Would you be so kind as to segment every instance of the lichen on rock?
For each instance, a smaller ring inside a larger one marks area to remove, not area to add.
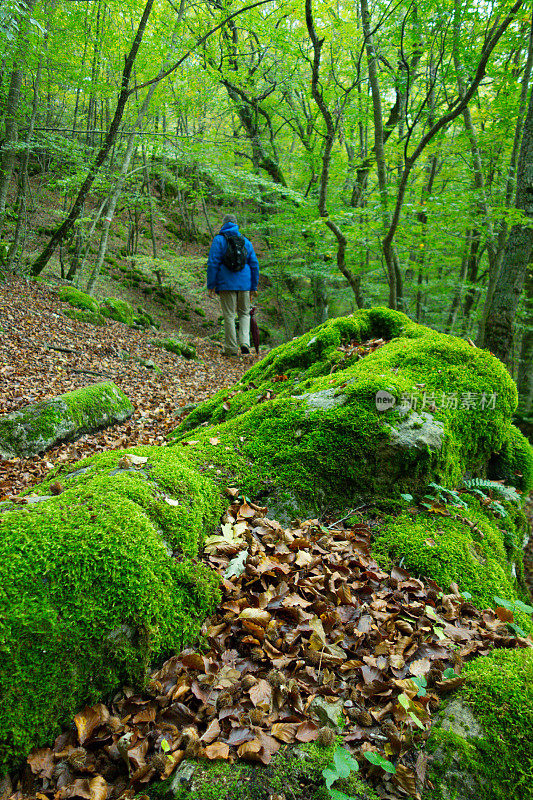
[[[0,415],[0,457],[29,456],[41,453],[60,442],[74,440],[82,435],[128,419],[133,413],[133,407],[124,393],[111,381],[94,384],[69,392],[51,399],[28,405],[16,411]]]

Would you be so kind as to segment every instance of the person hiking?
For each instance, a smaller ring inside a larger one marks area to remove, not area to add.
[[[230,357],[250,354],[250,318],[251,298],[256,295],[259,275],[259,264],[251,242],[240,233],[236,216],[228,213],[223,219],[221,230],[214,238],[208,255],[207,286],[209,296],[219,295],[224,322],[225,341],[223,354]],[[237,340],[235,319],[237,315],[239,322],[239,331]]]

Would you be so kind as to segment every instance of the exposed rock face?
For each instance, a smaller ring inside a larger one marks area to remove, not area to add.
[[[424,799],[433,800],[522,800],[531,797],[531,782],[533,778],[533,744],[530,733],[533,722],[533,649],[518,650],[495,650],[489,657],[481,657],[468,664],[464,672],[467,678],[466,686],[445,708],[429,739],[430,757],[428,763],[429,775],[434,788],[425,792]]]
[[[85,434],[123,421],[133,415],[133,407],[124,393],[113,382],[104,382],[63,394],[53,399],[29,405],[19,410],[0,416],[0,457],[31,456],[44,451],[63,441],[74,440]]]
[[[441,456],[445,439],[445,427],[442,421],[435,420],[433,414],[425,412],[407,412],[405,418],[387,426],[388,438],[384,440],[378,445],[376,453],[376,460],[378,468],[378,475],[383,486],[388,488],[395,479],[403,480],[405,471],[404,463],[413,461],[413,454],[421,466],[425,463],[435,463]]]

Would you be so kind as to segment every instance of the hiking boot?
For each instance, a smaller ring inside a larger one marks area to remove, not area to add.
[[[244,345],[241,345],[240,350],[242,355],[249,355],[250,353],[250,348]]]

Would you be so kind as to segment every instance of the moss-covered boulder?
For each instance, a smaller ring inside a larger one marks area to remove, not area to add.
[[[219,761],[185,761],[170,780],[151,786],[150,795],[154,800],[162,798],[205,800],[270,800],[275,797],[282,797],[288,800],[329,800],[332,795],[327,790],[322,772],[325,768],[332,767],[334,752],[338,744],[325,747],[314,743],[291,747],[284,746],[274,755],[269,765],[240,762],[234,765]],[[356,772],[345,778],[337,780],[333,788],[338,793],[335,797],[357,800],[378,800],[378,795],[357,776]]]
[[[301,337],[272,351],[264,360],[253,366],[235,386],[222,391],[193,411],[174,433],[176,441],[193,439],[198,463],[204,462],[210,437],[220,436],[224,445],[212,456],[220,468],[236,470],[250,494],[266,492],[306,505],[345,504],[377,493],[387,495],[419,491],[432,481],[445,486],[459,486],[464,477],[483,476],[504,479],[523,489],[533,485],[533,450],[511,421],[517,402],[516,387],[503,365],[487,351],[476,348],[467,342],[413,323],[404,314],[377,307],[330,321]]]
[[[133,413],[133,407],[124,393],[112,382],[103,382],[69,392],[52,399],[29,405],[16,411],[0,415],[0,457],[29,456],[40,453],[61,442],[77,439],[82,435],[128,419]]]
[[[180,341],[177,339],[172,337],[168,337],[165,339],[159,339],[153,340],[152,344],[180,356],[188,360],[197,358],[195,346]]]
[[[212,528],[225,505],[221,490],[232,483],[255,499],[268,496],[269,516],[277,516],[272,501],[292,502],[294,511],[342,509],[345,513],[363,498],[381,527],[375,538],[375,554],[382,560],[401,561],[415,573],[445,584],[455,581],[481,605],[491,604],[495,593],[512,601],[521,597],[521,544],[524,521],[512,498],[502,501],[501,510],[476,494],[458,504],[419,510],[406,494],[422,494],[433,481],[437,493],[463,486],[465,477],[490,475],[525,489],[533,482],[532,448],[510,422],[516,406],[516,388],[504,367],[489,353],[411,322],[403,314],[376,308],[330,322],[277,349],[246,373],[240,382],[197,407],[175,433],[173,445],[162,448],[136,448],[128,458],[118,452],[104,453],[51,477],[23,507],[11,506],[0,517],[2,607],[0,611],[0,642],[5,657],[0,665],[0,691],[8,698],[0,709],[0,743],[6,766],[33,744],[44,742],[75,707],[94,699],[122,678],[141,684],[147,663],[157,655],[180,647],[193,636],[217,595],[213,580],[194,561],[202,536]],[[195,797],[211,797],[208,778],[197,786]],[[383,504],[391,515],[383,519]]]
[[[133,309],[127,302],[113,298],[105,298],[100,304],[99,308],[100,312],[103,316],[130,326],[135,325],[135,314]]]
[[[464,689],[451,700],[429,740],[429,748],[432,752],[429,772],[433,788],[424,792],[424,800],[524,800],[533,796],[533,740],[531,733],[533,726],[533,649],[519,650],[497,650],[487,657],[479,658],[468,664],[464,672],[467,679]]]
[[[523,575],[523,541],[528,529],[527,519],[515,503],[497,501],[501,514],[490,510],[477,498],[462,493],[460,505],[436,505],[428,510],[412,507],[384,517],[373,543],[373,554],[384,567],[399,562],[413,574],[430,578],[445,589],[455,582],[461,591],[469,594],[474,604],[479,608],[494,607],[496,596],[509,600],[529,601]],[[533,631],[533,625],[527,614],[516,613],[516,621],[529,632]]]
[[[64,316],[74,320],[100,327],[104,326],[108,323],[106,319],[102,314],[86,310],[75,308],[68,308],[63,311]]]
[[[143,447],[131,452],[113,451],[80,462],[67,474],[55,475],[28,498],[27,505],[13,504],[0,514],[0,716],[0,775],[28,753],[29,749],[52,740],[62,724],[86,703],[91,703],[122,682],[142,686],[148,666],[157,655],[177,651],[193,639],[218,598],[218,581],[212,572],[195,562],[200,540],[219,518],[223,503],[213,482],[180,462],[170,449]]]
[[[99,306],[97,301],[89,295],[71,286],[64,286],[59,289],[58,294],[60,300],[69,304],[75,308],[91,312],[94,314],[98,314],[99,310]]]

